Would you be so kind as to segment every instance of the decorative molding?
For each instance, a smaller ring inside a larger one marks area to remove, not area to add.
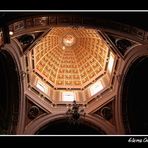
[[[124,37],[122,37],[118,35],[113,34],[106,32],[105,31],[105,36],[106,36],[111,45],[113,45],[113,48],[115,48],[117,52],[118,52],[121,57],[123,57],[127,54],[129,50],[136,46],[141,45],[140,43]]]
[[[39,110],[40,111],[38,107],[34,105],[32,106],[31,106],[28,112],[28,118],[32,120],[36,118],[39,114]]]
[[[111,100],[110,102],[108,102],[97,109],[91,113],[93,116],[100,117],[111,123],[113,125],[115,125],[115,111],[114,113],[115,109],[115,99]]]
[[[26,115],[25,120],[25,125],[29,124],[29,123],[37,118],[41,117],[39,116],[43,116],[51,113],[47,112],[38,105],[33,102],[30,100],[29,99],[26,95],[26,114],[25,117]]]
[[[22,48],[24,53],[25,53],[33,46],[31,45],[35,45],[34,44],[38,39],[39,41],[39,39],[43,34],[45,32],[41,31],[38,31],[38,32],[23,34],[22,34],[16,37],[16,38],[18,42]]]
[[[112,21],[109,21],[97,18],[98,17],[94,18],[86,16],[67,16],[61,15],[59,16],[55,14],[54,15],[50,15],[46,16],[43,15],[38,17],[39,16],[32,16],[28,17],[16,22],[15,20],[13,21],[11,21],[11,23],[9,26],[9,30],[14,32],[15,33],[21,32],[22,31],[26,29],[34,28],[38,27],[42,28],[46,28],[49,26],[75,26],[73,27],[82,26],[88,27],[90,26],[95,28],[99,28],[103,30],[108,30],[108,29],[124,33],[132,35],[136,38],[142,41],[148,41],[148,32],[145,31],[141,29],[128,25]]]

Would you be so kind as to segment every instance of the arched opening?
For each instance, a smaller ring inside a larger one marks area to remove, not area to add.
[[[141,57],[135,61],[129,69],[125,77],[123,85],[122,98],[122,109],[124,122],[125,128],[127,134],[148,134],[148,105],[147,107],[148,101],[148,86],[147,88],[148,82],[148,57]]]
[[[74,124],[69,122],[69,121],[65,119],[61,119],[59,120],[53,121],[44,126],[35,133],[35,134],[42,135],[101,135],[106,133],[101,129],[91,124],[86,122],[87,121],[81,121],[78,123]]]
[[[2,50],[1,52],[0,50],[0,134],[16,134],[16,128],[18,119],[19,101],[19,79],[16,64],[14,60],[10,54],[6,51]]]

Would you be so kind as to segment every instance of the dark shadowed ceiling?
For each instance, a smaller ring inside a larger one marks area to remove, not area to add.
[[[107,11],[107,10],[104,12],[89,12],[87,11],[83,12],[78,11],[74,10],[76,11],[57,11],[56,14],[58,14],[58,15],[62,14],[67,15],[72,15],[87,16],[94,17],[100,19],[104,19],[108,20],[115,21],[123,23],[137,27],[145,30],[148,31],[148,20],[147,22],[148,16],[148,12],[138,12],[116,11]],[[29,17],[27,16],[46,14],[48,15],[49,13],[51,14],[55,14],[55,13],[56,12],[38,12],[40,11],[33,12],[29,11],[31,12],[23,11],[25,12],[13,12],[9,11],[11,12],[0,12],[0,23],[4,23],[15,19],[19,19],[23,17]]]

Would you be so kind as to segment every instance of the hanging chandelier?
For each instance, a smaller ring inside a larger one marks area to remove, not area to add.
[[[74,100],[72,105],[68,110],[66,113],[66,114],[68,117],[69,122],[74,124],[79,123],[81,116],[84,117],[85,117],[86,114],[84,110],[84,106],[79,106],[81,105],[77,104],[75,100]]]

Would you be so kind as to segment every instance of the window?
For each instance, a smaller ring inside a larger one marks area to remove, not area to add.
[[[73,92],[63,92],[62,97],[62,101],[74,101],[75,99],[75,93]]]
[[[101,81],[99,81],[97,82],[90,87],[90,91],[92,96],[94,95],[103,89],[103,85],[102,85]]]
[[[38,80],[36,86],[39,90],[47,94],[48,90],[48,87],[40,80]]]
[[[111,52],[110,55],[108,65],[108,70],[111,75],[112,71],[114,63],[114,56]]]

